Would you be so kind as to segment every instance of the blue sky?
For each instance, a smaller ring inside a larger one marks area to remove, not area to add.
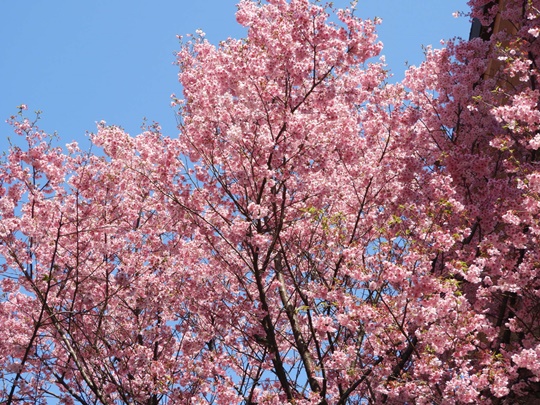
[[[31,111],[42,110],[42,118],[39,125],[48,132],[57,132],[62,144],[76,140],[84,145],[85,133],[94,131],[96,122],[101,120],[123,127],[133,135],[137,134],[144,119],[161,123],[165,135],[176,136],[174,111],[169,106],[171,93],[181,94],[181,88],[177,80],[177,68],[173,65],[175,52],[180,48],[176,36],[194,32],[199,28],[206,32],[208,39],[215,44],[228,37],[244,37],[245,31],[235,22],[236,0],[129,0],[19,0],[0,2],[0,151],[7,148],[6,138],[12,135],[11,128],[3,122],[17,111],[16,106],[25,103]],[[439,40],[456,36],[468,37],[470,25],[467,17],[453,18],[453,11],[468,11],[466,0],[359,0],[356,14],[364,18],[382,17],[383,22],[378,31],[385,46],[383,52],[396,80],[402,79],[406,61],[413,66],[423,60],[422,45],[440,46]],[[334,0],[335,7],[346,7],[350,0]]]

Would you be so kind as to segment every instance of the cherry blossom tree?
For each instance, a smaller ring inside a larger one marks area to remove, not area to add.
[[[183,97],[177,100],[180,136],[164,137],[156,124],[133,138],[120,128],[101,123],[91,141],[101,152],[84,152],[73,142],[63,151],[25,115],[25,105],[10,122],[26,144],[12,147],[0,166],[0,263],[2,267],[0,310],[0,398],[2,403],[129,404],[346,404],[533,403],[540,390],[540,286],[537,242],[540,192],[537,151],[540,146],[537,79],[539,10],[535,1],[471,1],[472,13],[485,26],[479,39],[448,42],[443,50],[428,50],[423,65],[409,69],[403,84],[388,84],[373,21],[359,19],[351,10],[333,10],[305,0],[272,0],[264,3],[241,1],[237,21],[248,29],[247,39],[224,41],[216,48],[200,33],[184,42],[178,56]]]
[[[453,352],[452,366],[468,370],[452,382],[457,392],[468,392],[462,400],[502,403],[534,403],[539,400],[540,310],[540,293],[537,239],[538,231],[538,188],[539,108],[538,69],[540,50],[538,40],[539,2],[506,0],[497,2],[471,1],[473,15],[483,26],[479,37],[467,42],[448,43],[446,49],[428,52],[427,61],[419,68],[410,70],[404,84],[411,88],[410,96],[414,107],[422,111],[420,123],[436,145],[440,156],[433,168],[442,171],[452,179],[452,188],[462,208],[459,221],[468,225],[466,236],[450,249],[438,251],[433,260],[434,273],[457,284],[467,300],[468,311],[478,315],[473,330],[467,330],[471,346],[461,359]],[[455,214],[451,220],[459,220]]]

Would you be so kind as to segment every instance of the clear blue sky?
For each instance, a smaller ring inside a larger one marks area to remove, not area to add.
[[[11,129],[3,122],[17,111],[16,106],[25,102],[31,110],[43,110],[40,126],[48,132],[57,132],[62,144],[76,140],[83,144],[86,131],[95,131],[95,122],[104,120],[108,123],[121,126],[133,135],[138,133],[145,116],[149,122],[156,121],[162,125],[165,134],[173,136],[177,133],[174,114],[170,106],[170,93],[181,94],[181,88],[177,81],[177,69],[174,65],[174,52],[180,48],[176,36],[194,32],[199,28],[206,32],[208,39],[215,44],[228,37],[243,37],[246,32],[235,22],[236,0],[48,0],[0,1],[0,151],[7,149],[6,136],[12,136]],[[381,17],[384,23],[378,29],[388,65],[397,80],[403,77],[405,63],[418,64],[423,60],[422,45],[440,46],[439,41],[444,38],[468,37],[470,25],[468,18],[452,18],[452,11],[468,11],[466,0],[359,0],[356,14],[364,18]],[[343,7],[349,4],[349,0],[334,0],[335,7]]]

